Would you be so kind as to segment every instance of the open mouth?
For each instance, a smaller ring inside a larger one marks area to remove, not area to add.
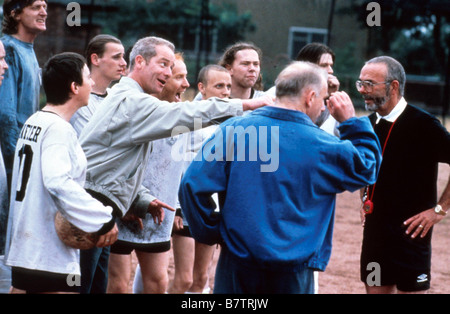
[[[179,102],[183,101],[182,96],[184,94],[185,90],[184,90],[177,92],[175,95],[175,99],[178,103]]]
[[[164,88],[164,86],[166,83],[166,81],[161,79],[158,79],[158,81]]]

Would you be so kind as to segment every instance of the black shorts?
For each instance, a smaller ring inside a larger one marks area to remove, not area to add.
[[[183,226],[183,229],[175,230],[174,228],[172,231],[172,235],[175,235],[187,237],[192,237],[190,230],[188,226]]]
[[[361,256],[360,267],[361,281],[371,286],[378,286],[396,285],[398,290],[406,292],[424,291],[430,288],[431,273],[430,252],[426,249],[422,250],[414,249],[410,246],[389,245],[386,241],[384,244],[376,243],[378,241],[363,241],[363,246]]]
[[[111,246],[111,253],[125,255],[131,254],[133,250],[150,253],[160,253],[165,252],[170,250],[170,241],[155,243],[135,243],[118,240]]]
[[[11,277],[12,275],[12,286],[17,289],[24,290],[28,293],[60,292],[65,292],[80,293],[80,288],[80,279],[80,275],[64,274],[42,271],[16,267],[12,267]]]

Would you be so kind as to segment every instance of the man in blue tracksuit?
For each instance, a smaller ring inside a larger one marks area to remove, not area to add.
[[[336,194],[347,190],[354,191],[376,179],[381,160],[381,155],[379,142],[367,118],[357,118],[351,101],[346,92],[336,92],[326,102],[331,114],[340,124],[341,139],[332,136],[317,127],[314,122],[324,108],[324,100],[327,96],[327,74],[316,65],[303,62],[294,62],[281,72],[276,82],[277,98],[274,106],[259,109],[244,117],[230,119],[222,124],[211,139],[205,144],[186,172],[179,190],[180,200],[193,235],[198,241],[209,244],[220,243],[222,248],[216,272],[214,293],[314,293],[313,270],[324,271],[331,255],[332,236]],[[215,215],[210,197],[215,192],[219,193],[220,216]]]

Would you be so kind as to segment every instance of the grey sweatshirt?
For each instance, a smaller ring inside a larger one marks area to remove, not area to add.
[[[139,217],[144,218],[148,210],[149,203],[155,199],[142,184],[146,162],[148,158],[150,141],[172,136],[175,127],[178,133],[192,131],[194,127],[194,118],[202,120],[203,127],[225,120],[226,118],[244,114],[241,100],[227,100],[215,98],[203,101],[170,103],[158,99],[144,92],[140,85],[131,78],[123,77],[110,91],[108,95],[95,112],[81,133],[79,139],[85,153],[88,163],[85,188],[92,191],[99,193],[113,203],[116,215],[121,217],[130,210]]]

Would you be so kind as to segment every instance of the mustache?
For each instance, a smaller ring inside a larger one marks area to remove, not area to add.
[[[386,102],[388,98],[384,96],[374,97],[375,96],[365,95],[363,97],[364,100],[368,100],[378,103],[382,103]]]
[[[367,95],[363,95],[362,98],[365,100],[372,100],[372,101],[376,99],[378,99],[381,97],[375,97]]]
[[[364,102],[365,101],[369,101],[373,102],[371,104],[367,104],[366,102],[365,106],[366,110],[372,111],[376,111],[377,110],[385,104],[388,100],[388,98],[386,97],[375,97],[367,95],[363,95]]]

